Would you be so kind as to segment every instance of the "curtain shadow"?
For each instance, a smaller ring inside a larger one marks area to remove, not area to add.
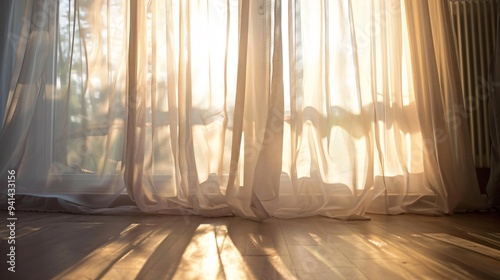
[[[396,121],[405,123],[397,128],[402,132],[413,134],[419,132],[419,123],[418,119],[409,117],[402,120],[396,117],[388,118],[384,118],[382,113],[387,111],[387,104],[380,102],[375,102],[371,104],[363,106],[359,114],[355,114],[339,106],[330,106],[327,115],[320,113],[315,107],[307,107],[298,113],[299,122],[298,133],[300,135],[302,125],[309,122],[318,129],[319,132],[323,132],[322,137],[326,137],[333,127],[337,126],[342,128],[356,138],[361,138],[366,136],[371,130],[374,123],[379,122],[383,122],[387,130],[396,127]],[[397,115],[410,116],[417,116],[417,111],[416,104],[413,102],[405,106],[400,106],[392,103],[390,109],[401,112]],[[292,122],[288,120],[286,122]]]
[[[148,258],[137,275],[136,279],[143,279],[151,276],[152,269],[154,269],[154,275],[160,275],[164,279],[171,279],[177,271],[177,269],[183,258],[183,254],[193,239],[196,230],[202,222],[200,217],[186,216],[177,218],[185,220],[180,224],[184,223],[187,227],[176,227],[173,232],[168,235],[153,251]]]

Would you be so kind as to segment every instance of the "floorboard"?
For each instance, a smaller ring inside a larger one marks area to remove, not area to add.
[[[9,272],[6,265],[9,246],[7,242],[8,227],[0,228],[0,261],[2,265],[0,272],[0,279],[500,279],[500,213],[494,212],[480,213],[466,213],[440,217],[409,215],[388,216],[384,215],[371,215],[371,221],[346,221],[317,217],[293,219],[270,219],[261,223],[236,217],[215,218],[150,215],[120,216],[78,215],[62,213],[16,212],[16,273]],[[2,218],[7,219],[4,211]]]

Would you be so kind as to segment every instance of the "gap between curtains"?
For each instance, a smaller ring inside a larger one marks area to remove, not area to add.
[[[9,168],[17,171],[17,192],[20,206],[29,209],[63,209],[74,212],[97,213],[125,213],[135,208],[122,201],[126,194],[140,211],[151,213],[216,216],[237,215],[261,221],[271,216],[285,218],[318,215],[347,219],[360,217],[367,213],[397,214],[402,213],[441,214],[463,209],[482,209],[487,207],[485,197],[479,194],[466,124],[456,109],[463,106],[454,41],[448,12],[444,1],[376,0],[329,1],[283,0],[243,1],[229,0],[191,1],[159,0],[127,2],[108,0],[58,2],[54,0],[37,1],[12,2],[15,12],[24,7],[24,22],[16,19],[17,14],[7,11],[3,18],[12,24],[9,30],[20,40],[2,43],[3,57],[16,57],[12,70],[2,68],[2,89],[6,88],[4,79],[10,79],[0,140],[1,180],[5,182]],[[7,184],[1,184],[0,191],[7,195]]]

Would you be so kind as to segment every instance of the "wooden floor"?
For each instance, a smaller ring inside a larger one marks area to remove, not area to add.
[[[0,279],[226,279],[500,279],[500,213],[473,213],[441,217],[431,217],[411,215],[389,216],[371,215],[372,221],[343,221],[319,217],[283,220],[273,219],[260,223],[236,217],[214,218],[167,216],[95,216],[51,213],[17,212],[16,245],[16,273],[7,271],[7,227],[1,227],[0,260],[1,266]]]

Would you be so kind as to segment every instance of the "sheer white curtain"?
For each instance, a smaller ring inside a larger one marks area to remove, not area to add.
[[[456,111],[462,104],[454,42],[444,1],[360,0],[347,1],[271,0],[248,1],[226,0],[195,1],[165,0],[137,1],[47,1],[12,3],[16,8],[25,5],[23,22],[18,20],[19,14],[9,13],[6,20],[23,29],[18,45],[11,44],[10,54],[16,57],[11,76],[5,117],[0,137],[2,179],[9,168],[18,170],[18,194],[27,208],[48,208],[52,202],[74,212],[99,212],[122,211],[116,202],[120,196],[128,195],[139,209],[146,212],[176,214],[199,214],[208,216],[237,215],[259,220],[272,216],[283,218],[316,215],[341,218],[357,217],[367,213],[417,213],[428,214],[449,213],[462,208],[477,209],[487,206],[477,187],[466,123]]]

